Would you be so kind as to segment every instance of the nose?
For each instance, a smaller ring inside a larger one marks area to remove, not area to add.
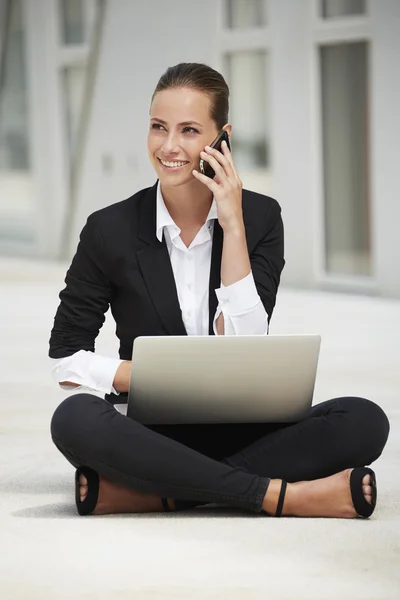
[[[162,147],[163,152],[165,155],[169,155],[179,153],[179,143],[178,136],[175,132],[170,132],[166,138],[164,140]]]

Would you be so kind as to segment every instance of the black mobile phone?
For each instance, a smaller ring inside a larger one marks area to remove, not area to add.
[[[228,147],[230,150],[229,137],[226,131],[222,130],[215,139],[210,145],[211,148],[214,148],[221,152],[222,152],[221,147],[222,141],[226,141]],[[215,172],[206,160],[200,159],[200,165],[199,163],[200,172],[205,175],[211,178],[214,178]]]

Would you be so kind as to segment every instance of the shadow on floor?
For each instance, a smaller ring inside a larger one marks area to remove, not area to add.
[[[249,513],[233,507],[220,507],[210,506],[201,507],[191,510],[175,512],[176,513],[147,513],[125,514],[96,516],[90,518],[103,519],[172,519],[215,518],[219,519],[224,518],[251,518],[260,518],[258,514]],[[18,518],[46,518],[50,519],[71,518],[82,518],[77,513],[75,505],[73,502],[66,504],[49,504],[29,507],[12,512],[11,515]],[[263,517],[268,515],[261,515]]]

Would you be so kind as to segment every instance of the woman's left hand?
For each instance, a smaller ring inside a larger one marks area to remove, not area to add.
[[[215,177],[212,179],[193,169],[193,175],[208,187],[213,194],[217,205],[218,221],[225,232],[238,228],[243,226],[242,199],[242,183],[234,165],[231,153],[225,141],[223,141],[221,147],[222,153],[208,146],[205,147],[206,152],[201,152],[201,158],[208,162],[215,172]]]

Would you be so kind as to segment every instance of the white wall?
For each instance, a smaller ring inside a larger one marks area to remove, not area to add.
[[[375,271],[379,289],[382,295],[400,297],[400,125],[400,2],[396,0],[376,0],[371,2],[373,44],[372,59],[372,77],[373,81],[371,109],[372,119],[372,160],[374,167],[372,174],[372,189],[374,209],[373,218],[373,232],[375,247]]]
[[[211,0],[202,1],[202,10],[193,11],[193,2],[175,0],[169,5],[161,0],[149,0],[145,3],[128,0],[114,0],[108,2],[86,150],[81,172],[77,203],[77,212],[71,237],[70,254],[74,252],[79,234],[88,214],[99,208],[118,201],[153,183],[155,179],[147,154],[146,139],[150,98],[158,79],[167,67],[182,61],[200,61],[214,66],[216,59],[216,36],[215,3]],[[273,64],[271,73],[272,167],[274,194],[282,206],[285,229],[287,263],[282,280],[294,285],[307,287],[313,284],[313,238],[314,218],[310,161],[311,161],[310,92],[309,14],[304,3],[291,0],[269,1],[269,22],[272,26]],[[109,173],[102,168],[103,161],[113,163]],[[281,77],[286,72],[292,73],[290,77]]]
[[[313,233],[315,229],[313,201],[312,170],[312,136],[311,117],[312,65],[309,3],[297,2],[290,0],[271,0],[269,4],[269,22],[271,26],[271,101],[273,174],[275,195],[282,207],[285,232],[286,264],[281,281],[295,286],[308,287],[312,285],[314,277],[313,259],[315,251]]]
[[[150,99],[159,77],[167,67],[183,61],[205,62],[218,69],[216,1],[204,0],[200,6],[194,1],[174,0],[169,3],[162,0],[109,0],[107,8],[87,140],[78,188],[77,208],[70,239],[69,254],[74,254],[80,231],[88,215],[95,210],[123,199],[140,189],[154,183],[155,176],[147,155],[146,140]],[[282,206],[285,228],[286,264],[281,282],[298,287],[317,287],[325,285],[321,278],[323,243],[322,198],[320,184],[319,84],[312,0],[269,0],[270,67],[270,109],[272,125],[272,174],[274,195]],[[399,139],[400,78],[398,64],[400,53],[400,2],[396,0],[371,0],[370,5],[371,43],[371,186],[376,288],[380,294],[400,297],[400,252],[397,247],[400,206],[398,176],[400,170]],[[343,289],[356,290],[352,281]]]
[[[144,2],[129,0],[112,0],[107,3],[104,30],[85,155],[82,167],[77,202],[78,208],[71,237],[70,252],[75,250],[79,233],[88,215],[95,210],[128,197],[143,187],[150,186],[157,180],[148,158],[146,140],[148,126],[150,99],[159,78],[168,67],[181,62],[204,62],[212,66],[215,59],[215,20],[213,16],[215,8],[213,0],[202,0],[201,10],[194,10],[194,3],[186,0],[175,0],[170,4],[161,0],[148,0]],[[103,160],[113,163],[110,172],[102,169]]]

